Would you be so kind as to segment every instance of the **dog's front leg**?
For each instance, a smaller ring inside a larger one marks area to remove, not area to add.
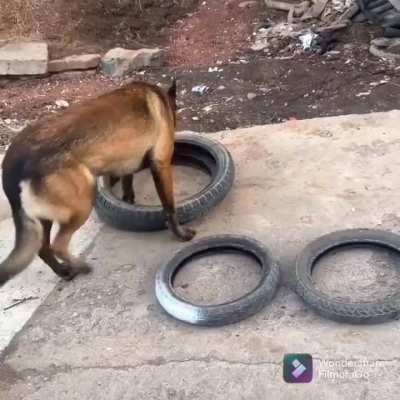
[[[150,166],[157,191],[167,216],[168,222],[170,228],[176,236],[185,241],[189,241],[195,236],[196,232],[192,229],[180,226],[177,216],[173,193],[173,189],[172,168],[170,163],[155,160],[151,160]]]
[[[122,200],[128,203],[133,204],[135,203],[135,195],[133,185],[133,174],[122,175],[122,189],[123,195]]]

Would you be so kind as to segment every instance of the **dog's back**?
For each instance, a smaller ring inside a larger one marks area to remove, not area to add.
[[[120,151],[127,150],[122,144],[128,144],[135,136],[152,135],[152,125],[156,124],[154,113],[162,113],[159,119],[173,121],[175,104],[173,96],[169,98],[158,87],[141,82],[134,82],[122,88],[70,108],[61,115],[57,115],[46,118],[26,128],[15,138],[7,152],[3,162],[3,183],[6,194],[13,185],[18,184],[23,180],[40,177],[56,170],[72,160],[86,161],[90,163],[96,173],[102,173],[101,166],[95,165],[104,154],[108,153],[116,159],[121,160]]]

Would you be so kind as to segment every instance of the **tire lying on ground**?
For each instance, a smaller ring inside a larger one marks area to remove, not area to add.
[[[361,302],[350,302],[339,299],[333,299],[316,289],[312,279],[312,271],[318,259],[329,251],[343,246],[354,245],[371,245],[391,249],[400,254],[400,236],[392,233],[378,230],[358,229],[353,229],[335,232],[321,237],[308,245],[298,257],[296,265],[296,272],[297,278],[296,291],[303,299],[306,304],[310,306],[318,313],[322,316],[337,321],[358,324],[365,323],[377,323],[386,321],[396,319],[400,316],[400,290],[396,295],[375,301]]]
[[[384,29],[384,37],[400,37],[400,0],[358,0],[358,4],[363,13],[367,19],[374,23],[383,27]]]
[[[221,144],[206,137],[195,134],[182,134],[176,136],[175,149],[173,160],[173,165],[182,165],[194,167],[208,174],[211,179],[208,185],[199,192],[177,204],[177,210],[179,221],[183,224],[191,221],[207,213],[226,197],[233,183],[235,172],[233,160],[227,149]],[[122,201],[113,194],[107,179],[101,178],[98,184],[95,208],[100,218],[117,229],[135,231],[149,231],[165,229],[167,227],[165,215],[162,206],[149,206],[136,204],[132,205]]]
[[[278,286],[280,274],[278,265],[271,257],[263,244],[253,239],[244,236],[232,235],[218,235],[200,239],[186,246],[175,254],[170,261],[159,270],[156,276],[155,292],[158,301],[168,314],[181,321],[195,325],[208,326],[220,326],[234,323],[249,317],[262,309],[274,296]],[[254,257],[261,266],[261,278],[257,286],[251,291],[238,299],[218,305],[197,305],[187,301],[177,294],[173,286],[173,280],[179,270],[190,259],[212,252],[218,254],[226,250],[230,251],[234,250]]]

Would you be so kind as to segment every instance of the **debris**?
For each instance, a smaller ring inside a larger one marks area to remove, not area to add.
[[[255,0],[251,1],[244,1],[238,4],[238,7],[241,8],[250,8],[256,6],[258,3],[258,1],[254,1]]]
[[[19,121],[15,119],[13,119],[7,118],[3,120],[0,118],[0,133],[3,126],[7,131],[11,131],[13,133],[17,133],[21,131],[28,125],[28,121],[27,120]]]
[[[328,2],[328,0],[314,0],[313,3],[314,3],[303,15],[301,19],[306,20],[312,18],[319,18],[322,13],[324,10]]]
[[[135,70],[150,66],[160,66],[164,61],[165,52],[161,49],[157,48],[153,49],[148,49],[130,50],[122,48],[115,48],[105,54],[101,61],[101,69],[104,74],[115,77],[121,77]]]
[[[40,298],[36,296],[31,296],[27,297],[19,299],[14,299],[12,300],[16,302],[2,309],[5,311],[6,311],[12,308],[24,303],[32,300],[36,300]]]
[[[301,16],[310,6],[310,2],[308,1],[303,1],[303,2],[299,4],[295,4],[282,1],[270,0],[265,0],[265,3],[268,8],[291,12],[294,16]]]
[[[48,48],[46,42],[11,42],[0,46],[0,75],[39,75],[46,74],[48,70]]]
[[[371,82],[370,85],[372,87],[376,87],[390,82],[390,79],[385,79],[375,82]]]
[[[205,106],[203,109],[203,111],[207,112],[205,113],[211,112],[213,107],[212,105],[207,105],[209,106]]]
[[[253,93],[248,93],[247,96],[248,99],[251,100],[252,100],[257,97],[257,94]]]
[[[297,37],[300,33],[296,32],[293,25],[283,22],[285,23],[279,23],[271,27],[267,28],[262,28],[257,32],[254,44],[251,48],[254,51],[267,50],[271,44],[272,40],[276,38],[281,39],[290,38],[292,39]]]
[[[194,86],[191,91],[195,94],[199,96],[203,96],[204,95],[210,91],[210,88],[207,86],[203,84],[195,86]]]
[[[218,86],[217,90],[223,90],[227,88],[223,85],[219,85],[221,86]]]
[[[303,50],[312,50],[320,54],[324,53],[328,47],[332,48],[333,43],[338,39],[329,40],[329,45],[322,44],[313,49],[314,44],[317,44],[317,35],[321,33],[335,31],[347,27],[352,16],[357,13],[358,7],[355,3],[355,0],[321,0],[303,1],[299,0],[295,3],[283,1],[269,0],[264,0],[267,7],[286,11],[288,12],[287,23],[280,23],[260,29],[255,35],[255,42],[251,48],[255,51],[263,51],[269,53],[275,50],[282,54],[283,52],[298,53],[300,48],[291,41],[296,40],[301,40]],[[321,40],[325,41],[326,37]]]
[[[362,97],[369,96],[371,93],[371,91],[366,91],[368,92],[361,92],[357,94],[356,93],[356,97]]]
[[[48,64],[48,68],[49,72],[58,72],[76,70],[84,70],[97,68],[101,59],[101,54],[85,54],[83,55],[74,55],[61,59],[51,60]]]
[[[63,100],[56,100],[55,103],[57,107],[61,108],[65,108],[69,107],[69,103],[67,101]]]
[[[341,23],[337,23],[330,25],[322,27],[317,28],[314,30],[318,33],[325,32],[331,31],[330,32],[346,28],[348,26],[348,22],[343,22]]]
[[[392,61],[400,61],[400,38],[385,38],[381,37],[383,38],[378,38],[371,41],[369,49],[370,53],[379,58],[388,59]]]

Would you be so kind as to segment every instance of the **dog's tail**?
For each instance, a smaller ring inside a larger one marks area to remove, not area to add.
[[[0,265],[0,287],[13,277],[28,267],[40,250],[42,243],[43,228],[39,220],[31,219],[25,212],[22,207],[13,210],[13,218],[15,226],[15,244],[13,249],[9,255]]]

